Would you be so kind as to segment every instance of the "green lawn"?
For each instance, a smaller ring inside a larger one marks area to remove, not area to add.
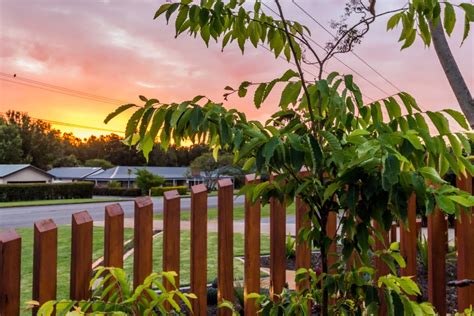
[[[62,299],[67,298],[69,294],[70,262],[71,229],[70,225],[58,226],[58,266],[57,281],[58,279],[57,295],[58,299]],[[21,270],[22,275],[21,284],[21,302],[25,302],[32,299],[33,257],[33,228],[18,228],[16,230],[22,238],[22,247]],[[101,227],[94,227],[93,232],[93,261],[103,256],[103,243],[104,229]],[[133,233],[133,229],[125,229],[125,240],[131,239]]]
[[[108,198],[85,198],[83,199],[70,199],[48,200],[22,201],[8,202],[0,202],[0,208],[11,207],[34,206],[56,205],[67,204],[74,204],[91,203],[110,202],[114,202],[128,200],[130,199]]]
[[[234,208],[234,220],[244,220],[244,206],[238,206]],[[209,208],[208,211],[208,220],[212,220],[217,219],[217,208]],[[270,210],[269,205],[265,205],[261,210],[261,216],[262,218],[270,216]],[[286,215],[295,215],[295,205],[294,203],[287,207]],[[190,211],[181,211],[181,220],[186,220],[186,221],[190,220]],[[162,213],[154,216],[154,219],[161,220],[164,218]]]
[[[182,231],[180,237],[181,237],[180,250],[180,286],[189,285],[190,279],[190,231]],[[218,264],[217,249],[218,237],[217,233],[209,233],[208,238],[207,279],[210,284],[217,276],[217,262]],[[154,239],[153,254],[153,266],[155,272],[162,272],[162,236],[161,234]],[[234,233],[234,256],[244,256],[244,236],[240,233]],[[240,260],[234,259],[234,278],[237,280],[243,280],[244,265]],[[269,235],[261,234],[261,254],[268,254],[270,247],[270,240]],[[124,266],[129,276],[133,270],[133,255],[125,261]]]

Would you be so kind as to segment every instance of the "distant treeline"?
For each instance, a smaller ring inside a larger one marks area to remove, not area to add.
[[[165,153],[159,146],[155,146],[151,153],[147,164],[142,154],[122,143],[123,138],[116,134],[92,136],[87,139],[81,139],[70,133],[61,133],[58,129],[53,129],[49,123],[39,120],[33,119],[26,113],[14,111],[8,111],[4,116],[0,116],[0,164],[29,163],[42,169],[47,170],[53,167],[90,166],[110,167],[116,165],[122,165],[179,166],[188,166],[198,156],[209,151],[207,147],[200,145],[196,145],[189,147],[172,147]]]

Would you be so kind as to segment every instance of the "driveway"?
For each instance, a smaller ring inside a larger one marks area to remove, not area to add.
[[[104,212],[105,206],[113,203],[109,202],[99,202],[97,203],[73,204],[68,205],[34,206],[22,207],[0,208],[0,228],[32,227],[33,223],[39,220],[52,218],[58,225],[71,223],[71,215],[76,212],[86,210],[90,213],[94,221],[104,221]],[[126,217],[133,217],[134,205],[134,201],[125,201],[121,202],[115,202],[120,204],[124,211]],[[154,208],[154,214],[162,213],[163,209],[163,199],[160,197],[153,198]],[[183,198],[181,201],[181,209],[188,212],[190,208],[190,198]],[[208,207],[213,208],[217,207],[217,196],[212,196],[208,198]],[[234,205],[240,205],[244,203],[244,196],[239,196],[234,198]]]

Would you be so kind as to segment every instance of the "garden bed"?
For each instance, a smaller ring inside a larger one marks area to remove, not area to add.
[[[420,302],[424,301],[428,301],[428,274],[427,267],[424,266],[420,258],[418,256],[417,265],[417,283],[420,288],[422,295],[419,299]],[[457,309],[457,288],[454,286],[448,286],[447,284],[446,291],[447,309],[448,313],[454,313]],[[456,260],[450,259],[446,261],[446,282],[457,280],[457,273]],[[311,266],[313,270],[316,267],[320,267],[320,256],[319,252],[313,252],[311,258]],[[296,270],[296,258],[290,258],[286,260],[286,270]],[[270,268],[270,256],[266,255],[267,256],[261,256],[260,262],[261,268]]]

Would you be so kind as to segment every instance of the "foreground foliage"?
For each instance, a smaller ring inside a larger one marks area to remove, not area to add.
[[[193,310],[189,299],[195,299],[195,295],[190,293],[183,293],[176,288],[175,279],[177,273],[171,272],[153,273],[144,280],[134,291],[124,271],[118,268],[107,268],[101,267],[96,270],[94,278],[90,282],[92,293],[92,299],[81,301],[66,300],[56,301],[50,301],[42,305],[38,310],[37,315],[41,316],[58,315],[78,315],[95,314],[122,315],[141,315],[184,314],[178,302],[182,302],[191,311]],[[175,288],[168,291],[164,286],[161,280],[165,280]],[[30,309],[38,306],[37,302],[30,302]],[[170,307],[165,307],[167,303]]]
[[[370,311],[380,313],[382,299],[386,299],[388,312],[429,313],[428,305],[418,305],[399,293],[411,295],[416,291],[409,279],[396,277],[396,267],[405,264],[398,253],[385,244],[386,250],[374,250],[375,240],[383,241],[382,234],[390,228],[393,221],[407,221],[408,199],[414,194],[419,207],[425,215],[433,214],[436,206],[445,213],[457,215],[474,204],[473,196],[447,183],[442,177],[449,171],[460,177],[473,174],[470,143],[474,138],[463,115],[451,109],[440,111],[423,110],[410,93],[402,92],[368,103],[364,102],[362,92],[351,75],[333,72],[323,77],[325,64],[336,54],[350,50],[365,32],[356,30],[359,25],[367,25],[377,17],[364,18],[352,28],[344,29],[321,56],[309,43],[310,30],[298,22],[286,20],[279,1],[275,0],[279,12],[277,18],[268,15],[261,9],[262,1],[256,1],[252,10],[242,1],[202,0],[199,5],[188,0],[161,5],[154,18],[165,15],[167,22],[176,13],[175,28],[177,36],[187,31],[192,36],[200,35],[207,45],[211,38],[221,42],[223,48],[235,41],[244,54],[246,44],[268,46],[277,58],[282,55],[296,65],[279,77],[265,82],[244,81],[238,88],[226,87],[225,100],[234,95],[244,98],[252,89],[254,106],[260,109],[275,87],[281,87],[279,109],[265,122],[248,120],[245,114],[201,95],[181,102],[166,103],[140,96],[143,105],[127,104],[118,108],[106,118],[105,122],[131,108],[135,109],[126,126],[126,141],[148,156],[157,138],[165,150],[171,143],[179,144],[185,140],[208,144],[216,157],[224,150],[234,153],[234,163],[243,163],[243,170],[254,170],[261,182],[247,185],[243,190],[252,201],[261,201],[264,205],[274,198],[289,204],[298,196],[308,205],[311,227],[303,229],[298,234],[299,240],[309,241],[321,251],[322,272],[320,276],[310,277],[312,288],[320,286],[320,292],[298,293],[284,292],[281,300],[310,299],[320,307],[322,314]],[[389,29],[402,20],[404,27],[401,40],[405,39],[404,48],[413,42],[414,15],[436,23],[441,15],[439,8],[447,2],[417,0],[395,12],[403,12],[389,21]],[[379,255],[392,270],[393,275],[376,278],[376,271],[370,270],[372,254]],[[334,236],[327,235],[328,216],[335,211],[340,220],[338,233]],[[306,79],[302,63],[319,64],[318,78]],[[328,253],[332,242],[341,244],[341,253]],[[466,19],[470,22],[471,3],[460,5],[466,12]],[[448,117],[455,121],[460,132],[452,132]],[[335,266],[328,267],[329,255],[337,257]],[[367,291],[367,284],[389,291]],[[330,298],[339,303],[329,305]]]

